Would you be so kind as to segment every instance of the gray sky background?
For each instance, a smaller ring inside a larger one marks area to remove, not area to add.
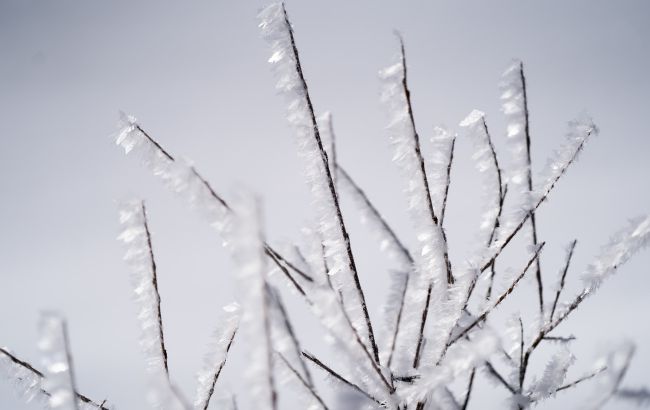
[[[193,397],[195,375],[214,324],[215,312],[233,299],[232,266],[215,233],[183,201],[169,193],[135,158],[125,157],[112,141],[118,109],[130,113],[172,153],[193,159],[201,172],[227,197],[240,184],[262,195],[268,236],[275,244],[299,239],[300,228],[310,223],[309,198],[282,99],[275,92],[266,43],[260,38],[255,14],[266,2],[189,1],[185,2],[134,1],[0,0],[0,343],[32,363],[39,364],[36,323],[42,309],[59,309],[68,319],[80,391],[99,399],[107,398],[122,409],[144,409],[144,364],[138,346],[138,329],[127,270],[118,241],[117,200],[135,196],[147,199],[157,255],[172,377],[189,397]],[[507,158],[498,88],[499,77],[513,57],[524,60],[529,87],[534,168],[540,170],[551,150],[562,142],[567,121],[586,111],[602,129],[539,213],[540,235],[548,243],[542,261],[548,284],[554,283],[565,245],[575,237],[579,240],[569,293],[577,289],[579,273],[610,235],[631,217],[650,212],[648,113],[650,58],[650,3],[643,1],[607,1],[313,2],[287,1],[316,110],[333,112],[341,160],[406,239],[410,238],[399,175],[392,163],[384,127],[387,122],[379,102],[378,70],[393,62],[398,49],[392,30],[399,29],[405,37],[416,118],[420,133],[428,139],[437,123],[455,127],[474,107],[485,111],[502,158]],[[625,337],[638,342],[637,356],[625,383],[634,386],[650,381],[649,255],[646,251],[624,268],[557,333],[576,335],[577,364],[570,376],[579,376],[603,348]],[[472,230],[477,226],[480,184],[470,159],[471,144],[461,140],[449,199],[448,232],[454,263],[462,263],[473,242]],[[378,324],[387,282],[386,263],[348,202],[345,211],[374,320]],[[286,295],[307,348],[328,357],[319,332],[296,297]],[[526,282],[503,311],[531,312],[533,282]],[[505,395],[482,379],[475,398],[498,407]],[[0,409],[32,409],[14,397],[4,380],[0,384]],[[223,380],[233,388],[246,362],[236,351]],[[573,408],[593,387],[584,385],[582,392],[564,394],[553,408]],[[534,369],[544,365],[545,355],[539,355]]]

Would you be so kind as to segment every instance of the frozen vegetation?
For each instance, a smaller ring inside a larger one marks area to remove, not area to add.
[[[238,302],[224,306],[198,378],[195,397],[186,397],[173,383],[169,372],[154,247],[144,201],[135,200],[120,205],[121,241],[124,245],[141,331],[140,342],[150,379],[147,399],[153,408],[178,409],[238,408],[277,409],[280,397],[291,390],[297,401],[292,408],[327,409],[453,409],[484,408],[471,398],[474,387],[488,380],[508,395],[508,406],[515,409],[529,408],[571,389],[594,389],[586,408],[599,408],[613,399],[650,404],[648,388],[625,385],[626,370],[633,365],[634,344],[627,343],[615,348],[580,377],[567,377],[576,360],[571,342],[575,337],[555,332],[605,281],[650,242],[650,215],[636,217],[614,234],[588,266],[582,268],[583,290],[571,295],[564,289],[567,276],[579,274],[571,262],[578,241],[570,242],[558,274],[541,271],[545,242],[538,235],[536,213],[570,169],[598,128],[588,117],[569,121],[565,142],[549,160],[543,174],[533,178],[526,78],[522,62],[515,62],[504,72],[501,83],[502,110],[506,118],[507,154],[496,151],[485,114],[475,109],[454,130],[436,127],[430,140],[419,136],[408,83],[405,43],[398,35],[397,59],[379,72],[381,100],[386,112],[386,139],[393,149],[393,162],[402,174],[406,208],[414,230],[414,240],[402,241],[362,188],[337,161],[335,133],[331,114],[317,112],[301,65],[296,37],[283,4],[272,4],[259,14],[259,30],[270,48],[268,61],[277,79],[276,88],[282,95],[311,194],[315,223],[291,252],[277,250],[266,239],[260,202],[245,192],[228,201],[189,162],[169,153],[132,117],[124,114],[115,140],[128,156],[140,158],[153,175],[204,216],[217,231],[233,260],[240,289]],[[49,409],[113,408],[113,403],[89,398],[77,391],[64,319],[54,314],[44,314],[41,324],[42,369],[24,361],[5,348],[0,349],[0,369],[26,400],[37,400]],[[466,260],[450,260],[445,221],[452,166],[461,159],[454,155],[457,138],[466,139],[475,147],[471,160],[483,178],[482,214],[473,255]],[[378,249],[391,257],[393,274],[381,321],[372,321],[352,246],[339,198],[351,197],[376,240]],[[337,360],[312,354],[303,345],[282,299],[281,287],[288,287],[322,326],[326,335],[321,339],[337,352]],[[535,281],[535,318],[512,317],[503,327],[490,318],[528,275]],[[225,391],[219,377],[228,369],[228,355],[233,344],[243,344],[251,366],[239,372],[241,391]],[[496,263],[519,235],[527,244],[521,251],[526,262],[506,274]],[[549,359],[539,374],[532,374],[531,365],[539,349],[546,349]],[[323,376],[330,380],[329,385],[314,382]]]

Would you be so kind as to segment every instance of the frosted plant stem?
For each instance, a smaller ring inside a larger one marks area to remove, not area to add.
[[[402,37],[398,34],[397,36],[400,42],[401,62],[403,71],[402,86],[405,97],[409,119],[413,130],[413,136],[415,154],[418,160],[421,174],[423,187],[425,188],[426,194],[427,205],[433,224],[440,229],[442,235],[444,248],[444,256],[447,273],[447,280],[448,284],[454,284],[454,278],[451,269],[451,265],[448,254],[446,236],[444,230],[440,224],[433,207],[424,159],[421,152],[420,141],[415,124],[415,122],[407,79],[407,69],[404,43]]]
[[[388,381],[384,375],[381,370],[375,362],[365,346],[359,337],[358,334],[354,333],[356,341],[360,346],[366,355],[373,369],[376,373],[381,381],[387,389],[390,394],[394,393],[394,388]],[[347,313],[348,312],[343,311],[343,315],[348,324],[349,328],[353,328],[352,323]],[[341,300],[343,300],[343,296],[341,292],[339,292],[339,296]]]
[[[239,328],[235,327],[230,336],[227,343],[223,360],[218,364],[215,372],[210,382],[209,389],[205,398],[204,404],[202,408],[203,410],[207,410],[209,406],[210,401],[213,395],[215,390],[216,384],[225,365],[226,364],[227,356],[229,352],[236,335],[238,329]]]
[[[337,164],[337,170],[341,177],[347,181],[352,188],[359,196],[375,220],[379,223],[381,227],[391,240],[392,242],[402,255],[405,260],[411,265],[413,265],[414,261],[408,249],[398,237],[394,230],[368,197],[364,190],[359,185],[341,165]]]
[[[306,381],[313,390],[315,388],[311,374],[303,359],[301,352],[302,351],[299,340],[296,335],[286,309],[282,301],[280,293],[271,286],[267,284],[267,290],[272,297],[272,299],[281,315],[284,326],[291,340],[293,347],[298,358],[302,369],[305,375]]]
[[[572,388],[579,384],[583,382],[591,379],[601,373],[607,369],[608,368],[604,366],[589,374],[559,387],[556,391],[557,392]]]
[[[168,357],[165,345],[161,309],[161,299],[158,287],[157,270],[156,263],[154,257],[150,230],[148,224],[146,209],[144,201],[141,201],[141,209],[143,217],[143,225],[145,230],[147,245],[151,267],[152,276],[151,280],[155,296],[155,303],[156,315],[160,344],[161,356],[162,354],[164,369],[167,377],[169,380]]]
[[[466,410],[468,407],[469,402],[474,382],[476,370],[476,368],[473,368],[470,374],[467,390],[463,404],[461,408],[462,410]]]
[[[330,168],[327,154],[323,146],[319,131],[313,106],[306,81],[303,73],[298,51],[295,41],[293,29],[291,25],[283,3],[282,8],[286,26],[289,36],[292,50],[295,60],[295,69],[298,75],[299,80],[304,91],[304,95],[308,109],[313,132],[313,136],[317,144],[322,162],[330,193],[336,212],[336,216],[341,233],[344,240],[347,253],[349,268],[353,278],[365,320],[369,339],[376,363],[380,363],[378,350],[368,310],[364,293],[360,282],[354,257],[352,252],[350,240],[343,218]]]
[[[14,355],[4,348],[0,347],[0,353],[6,356],[11,362],[20,367],[28,371],[40,379],[44,379],[44,374],[38,370],[29,363],[20,359]],[[110,410],[104,406],[106,400],[100,403],[91,399],[88,397],[76,391],[75,392],[77,399],[86,404],[91,405],[101,410]],[[51,394],[45,390],[41,388],[40,390],[44,395],[48,396]]]
[[[577,243],[577,240],[575,240],[570,244],[565,265],[561,277],[560,284],[556,292],[555,298],[552,307],[549,319],[549,321],[553,322],[553,317],[555,312],[560,295],[565,285],[565,280],[569,267],[574,251],[575,247]]]
[[[519,72],[522,86],[525,129],[524,129],[526,141],[527,165],[527,175],[528,191],[533,192],[531,149],[531,141],[529,123],[529,116],[526,81],[524,73],[523,62],[520,62]],[[544,317],[544,307],[543,286],[540,262],[539,257],[535,263],[535,275],[537,279],[540,314]],[[532,235],[532,244],[535,248],[538,244],[538,238],[536,222],[535,210],[532,210],[530,216]]]
[[[290,363],[280,352],[276,352],[282,360],[287,367],[293,374],[309,392],[319,403],[322,406],[323,410],[329,410],[327,406],[322,399],[318,394],[314,388],[314,386],[312,382],[304,379],[303,377]]]
[[[317,366],[339,381],[360,393],[367,398],[385,408],[384,404],[357,385],[351,382],[332,369],[310,353],[303,351],[302,355]]]
[[[414,264],[414,260],[408,249],[399,238],[394,230],[370,200],[365,192],[355,181],[339,163],[336,168],[341,178],[347,182],[364,204],[371,216],[380,226],[381,231],[386,234],[393,246],[402,256],[408,266],[412,267]],[[388,368],[391,365],[402,320],[402,315],[406,299],[406,293],[410,279],[410,274],[406,274],[403,290],[400,295],[399,307],[395,325],[390,343],[390,351],[387,363]]]
[[[267,243],[265,243],[265,253],[278,267],[289,281],[300,294],[306,297],[306,294],[304,290],[287,269],[287,267],[308,281],[314,280],[303,271],[296,267],[283,257]],[[231,208],[224,198],[218,194],[204,177],[193,167],[191,167],[191,172],[205,187],[210,192],[210,196],[229,212],[233,212]],[[136,130],[142,134],[150,144],[168,160],[171,162],[176,162],[175,157],[162,147],[162,145],[143,129],[138,123],[134,124]],[[286,267],[282,263],[286,264]]]
[[[588,138],[584,138],[580,143],[571,156],[571,157],[558,173],[554,177],[541,196],[537,201],[531,211],[536,211],[539,207],[546,199],[557,183],[566,172],[569,167],[576,159],[579,153],[582,149]],[[497,247],[494,253],[481,267],[481,272],[485,271],[498,257],[504,249],[522,228],[531,216],[531,212],[527,212],[513,229]],[[593,133],[593,129],[587,132],[587,137]]]
[[[445,186],[443,200],[441,210],[440,222],[441,228],[444,224],[445,214],[448,196],[450,186],[451,178],[450,180],[453,160],[454,158],[454,153],[456,138],[455,136],[452,140],[448,162],[447,162]]]
[[[503,292],[491,306],[484,310],[485,311],[468,326],[457,335],[449,341],[448,346],[449,346],[465,336],[470,330],[480,323],[499,305],[512,293],[517,285],[524,276],[528,269],[539,256],[545,244],[543,241],[538,247],[533,256],[531,257],[522,271],[514,280],[508,289]]]
[[[407,274],[405,277],[403,288],[400,294],[400,302],[398,312],[394,329],[391,339],[390,346],[390,351],[389,356],[387,362],[387,367],[391,368],[390,367],[394,356],[397,339],[402,321],[402,317],[406,298],[406,294],[408,287],[410,279],[410,274]]]
[[[510,391],[513,395],[516,394],[516,391],[505,379],[494,367],[489,361],[485,363],[486,368],[491,375],[495,377],[495,379],[501,383],[506,389]]]

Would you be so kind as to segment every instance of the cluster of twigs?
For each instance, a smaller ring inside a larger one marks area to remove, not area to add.
[[[544,295],[549,293],[539,261],[545,244],[538,239],[536,212],[573,163],[596,128],[591,122],[575,124],[568,143],[540,188],[533,184],[527,86],[522,63],[515,64],[507,73],[516,85],[504,91],[504,109],[510,117],[508,135],[515,141],[521,167],[513,171],[502,168],[484,115],[476,110],[461,124],[478,142],[482,170],[490,175],[486,239],[476,257],[466,265],[451,263],[444,222],[457,137],[444,130],[437,130],[439,163],[431,165],[423,151],[416,124],[407,77],[407,65],[404,42],[399,36],[400,61],[382,72],[391,119],[389,132],[396,148],[395,161],[405,172],[411,215],[419,234],[416,248],[409,249],[360,186],[337,160],[331,116],[317,117],[304,74],[294,32],[283,4],[269,6],[260,16],[262,33],[270,43],[281,90],[289,99],[289,120],[296,129],[319,218],[312,244],[301,244],[290,254],[272,247],[264,238],[255,202],[243,200],[244,205],[228,203],[192,165],[174,157],[131,117],[125,117],[116,142],[128,152],[140,151],[146,163],[171,189],[201,208],[230,248],[246,291],[241,298],[242,307],[230,305],[222,317],[206,367],[199,377],[195,408],[207,409],[216,393],[231,347],[241,332],[260,337],[250,348],[252,365],[250,401],[258,408],[276,409],[283,393],[277,373],[284,372],[287,382],[304,394],[305,408],[333,408],[317,386],[307,364],[312,365],[334,380],[339,389],[359,394],[358,408],[386,408],[400,410],[433,408],[468,409],[479,368],[506,390],[512,406],[523,409],[587,381],[608,375],[612,381],[593,407],[600,407],[613,396],[648,401],[647,390],[633,391],[619,387],[631,360],[633,349],[624,349],[623,360],[611,361],[574,380],[565,380],[574,358],[567,349],[555,355],[540,379],[526,383],[533,354],[545,340],[567,346],[575,337],[552,334],[598,287],[602,280],[649,242],[650,218],[640,218],[616,236],[596,262],[588,267],[585,289],[566,303],[561,299],[577,241],[571,242],[551,304],[545,304]],[[185,409],[191,406],[171,381],[165,344],[157,268],[145,205],[141,200],[123,205],[120,217],[124,230],[120,238],[126,245],[143,329],[143,345],[156,390],[156,407]],[[403,272],[397,278],[384,341],[376,336],[339,199],[346,192],[354,198]],[[50,377],[3,348],[0,354],[12,376],[30,396],[44,396],[53,408],[108,408],[105,401],[92,400],[76,391],[65,331],[62,348],[52,356],[68,381],[54,385],[40,383]],[[331,335],[336,347],[347,359],[343,369],[304,349],[278,290],[268,277],[269,270],[278,270],[293,293],[302,299]],[[521,316],[514,321],[515,343],[503,343],[488,319],[515,290],[532,267],[536,282],[541,323],[526,337]],[[495,288],[496,262],[515,237],[528,230],[532,253],[502,291]],[[505,199],[522,194],[525,200],[508,213]],[[219,406],[237,408],[234,395]],[[487,282],[485,295],[476,295],[481,280]],[[499,369],[505,366],[514,376]],[[520,172],[523,178],[510,177]]]

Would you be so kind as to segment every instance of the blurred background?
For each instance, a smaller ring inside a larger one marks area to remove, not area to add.
[[[186,203],[166,190],[135,157],[127,157],[112,143],[119,109],[131,114],[173,154],[193,160],[197,167],[226,198],[241,185],[261,195],[267,236],[273,245],[298,242],[302,228],[313,224],[310,199],[282,98],[276,94],[267,45],[260,36],[255,15],[266,2],[202,1],[174,2],[140,1],[0,0],[0,344],[39,367],[37,320],[41,311],[54,308],[67,317],[79,391],[123,409],[145,409],[146,374],[138,343],[139,330],[122,246],[118,241],[117,201],[137,196],[147,201],[154,242],[172,379],[192,399],[202,358],[220,308],[234,300],[233,266],[217,235]],[[629,218],[650,212],[650,141],[647,130],[650,60],[650,3],[643,1],[516,1],[308,2],[286,1],[317,112],[332,111],[338,139],[338,157],[407,242],[413,243],[399,172],[392,162],[385,127],[388,121],[379,100],[378,70],[396,61],[398,46],[392,30],[399,29],[405,38],[416,121],[423,141],[431,137],[434,125],[445,124],[452,129],[474,108],[485,111],[501,159],[509,159],[498,91],[499,76],[515,57],[524,61],[528,83],[534,170],[541,170],[552,150],[561,144],[568,120],[588,112],[602,129],[538,213],[539,235],[547,243],[541,266],[550,289],[563,262],[565,246],[576,237],[578,243],[566,297],[580,289],[579,274],[613,232],[624,226]],[[646,251],[624,267],[557,332],[579,338],[572,344],[578,361],[569,374],[570,380],[591,369],[594,359],[611,345],[628,338],[639,345],[624,385],[637,387],[650,380],[649,255]],[[458,140],[446,221],[452,260],[461,265],[473,247],[480,218],[481,179],[473,167],[471,142]],[[350,200],[343,207],[373,319],[379,325],[388,283],[389,260],[381,255]],[[283,292],[306,348],[336,363],[313,320],[298,297]],[[537,305],[534,282],[527,279],[501,311],[504,317],[515,311],[532,318]],[[480,408],[502,408],[507,394],[480,376],[473,399]],[[237,393],[245,392],[238,380],[248,363],[237,345],[219,383]],[[577,408],[595,387],[587,382],[578,390],[565,392],[541,408]],[[15,396],[8,380],[0,379],[0,409],[34,409]],[[533,370],[539,373],[549,356],[534,356]],[[281,408],[300,408],[295,402],[281,398]],[[614,400],[606,408],[633,408]],[[504,268],[519,255],[505,257]]]

